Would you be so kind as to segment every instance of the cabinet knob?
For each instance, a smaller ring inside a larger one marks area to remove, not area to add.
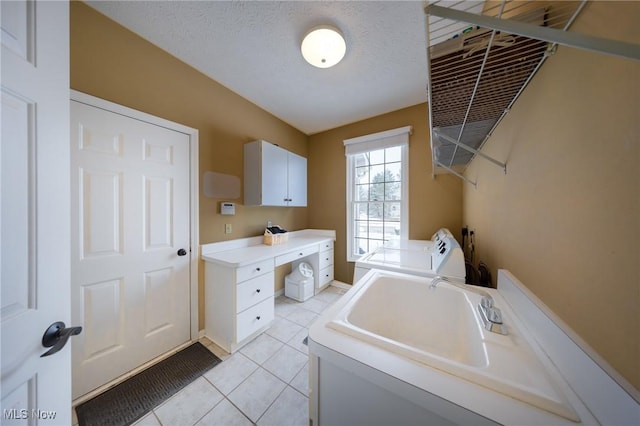
[[[261,317],[260,316],[256,316],[256,320],[260,320]]]
[[[256,289],[256,292],[259,293],[260,293],[261,290],[260,289]]]
[[[256,271],[260,271],[261,270],[259,266],[258,268],[257,266]]]
[[[304,254],[302,252],[298,254],[301,256]]]

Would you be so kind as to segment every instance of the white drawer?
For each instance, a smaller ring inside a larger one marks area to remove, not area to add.
[[[236,303],[236,312],[238,313],[264,300],[264,299],[273,297],[274,293],[274,271],[270,272],[238,284],[237,288]]]
[[[273,298],[270,298],[246,310],[241,313],[237,314],[237,318],[236,341],[239,342],[261,328],[270,324],[274,317],[274,302]]]
[[[314,253],[318,252],[318,246],[312,246],[306,248],[297,250],[292,252],[281,255],[275,258],[275,265],[279,266],[310,255]]]
[[[269,259],[242,267],[237,269],[236,278],[236,282],[239,283],[247,280],[264,274],[270,272],[274,270],[273,259]]]
[[[331,265],[333,265],[334,255],[333,249],[328,251],[326,251],[319,253],[319,269],[321,270]]]
[[[330,282],[333,281],[334,275],[334,269],[332,265],[328,267],[320,270],[318,278],[319,282],[319,287],[321,287]]]
[[[329,250],[333,250],[333,246],[334,242],[331,240],[329,241],[327,241],[319,245],[319,251],[321,252]]]

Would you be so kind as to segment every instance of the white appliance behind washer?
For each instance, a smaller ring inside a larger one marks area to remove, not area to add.
[[[444,276],[461,282],[465,282],[465,264],[464,255],[460,246],[448,229],[442,228],[433,235],[432,240],[391,240],[375,250],[363,256],[356,262],[353,282],[354,284],[371,269],[380,269],[384,270],[402,272],[425,277]]]

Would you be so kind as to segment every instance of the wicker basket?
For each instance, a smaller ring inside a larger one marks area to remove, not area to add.
[[[272,245],[283,244],[288,241],[288,236],[287,231],[278,225],[273,226],[269,226],[265,229],[263,241],[265,245]]]
[[[264,237],[264,244],[267,245],[276,245],[286,243],[288,240],[288,234],[286,233],[270,234],[272,233],[265,232]]]

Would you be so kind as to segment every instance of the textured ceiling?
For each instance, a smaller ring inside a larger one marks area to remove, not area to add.
[[[425,17],[421,1],[204,1],[87,1],[89,5],[242,96],[308,135],[426,101],[427,75]],[[307,64],[300,53],[301,40],[309,29],[319,24],[330,24],[339,28],[345,36],[347,47],[346,57],[334,68],[320,69]]]

